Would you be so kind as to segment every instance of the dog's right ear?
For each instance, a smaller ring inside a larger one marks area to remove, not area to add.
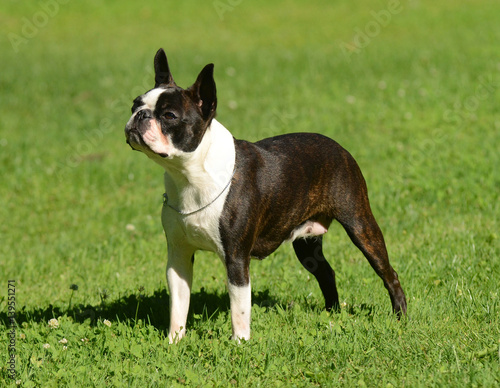
[[[164,51],[161,47],[157,52],[154,59],[155,79],[155,89],[161,85],[175,85],[175,83],[169,69],[167,58]]]
[[[203,69],[198,76],[194,84],[186,90],[191,91],[193,100],[200,108],[203,116],[205,120],[210,121],[215,117],[216,107],[217,107],[216,86],[213,76],[214,70],[214,64],[208,64]]]

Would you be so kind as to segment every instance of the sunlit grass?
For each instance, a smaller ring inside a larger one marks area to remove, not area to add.
[[[497,29],[499,6],[495,1],[450,2],[401,1],[402,9],[351,55],[341,45],[354,42],[358,31],[374,28],[375,14],[386,10],[389,2],[242,2],[220,16],[212,2],[194,3],[85,2],[65,4],[15,52],[7,34],[22,34],[24,24],[42,10],[41,3],[6,2],[0,21],[2,26],[0,88],[2,115],[0,122],[0,272],[5,291],[0,300],[4,333],[10,329],[7,313],[7,280],[16,280],[16,378],[22,386],[260,386],[494,386],[500,384],[499,255],[500,121],[498,117],[500,58]],[[179,345],[169,346],[165,338],[169,320],[165,274],[166,246],[159,218],[163,194],[161,169],[125,144],[123,132],[133,97],[153,86],[152,59],[158,47],[165,47],[176,82],[187,88],[206,63],[214,62],[219,101],[218,118],[236,137],[253,140],[286,132],[316,131],[334,138],[354,155],[366,176],[373,208],[386,239],[392,263],[399,275],[408,299],[408,318],[398,323],[390,313],[390,301],[382,283],[339,226],[334,224],[325,239],[325,252],[337,274],[342,311],[333,315],[322,311],[323,301],[318,285],[298,263],[290,246],[283,246],[267,260],[252,263],[253,308],[252,339],[240,346],[229,340],[231,328],[223,265],[214,254],[197,253],[188,335]],[[0,366],[0,384],[10,383],[6,362]],[[1,349],[9,349],[7,333],[0,340]]]

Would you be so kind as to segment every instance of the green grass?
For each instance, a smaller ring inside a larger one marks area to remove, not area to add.
[[[491,387],[500,385],[500,224],[500,120],[497,112],[500,95],[499,3],[495,1],[401,1],[399,10],[375,35],[374,13],[389,9],[386,1],[307,1],[243,1],[220,16],[214,6],[231,2],[107,2],[67,2],[43,23],[43,2],[22,3],[7,0],[0,13],[2,65],[0,73],[1,118],[0,123],[0,269],[1,291],[0,385],[12,385],[7,368],[10,323],[7,317],[7,280],[16,280],[16,378],[23,387],[46,386],[410,386]],[[219,97],[218,119],[238,137],[253,140],[292,131],[320,132],[333,138],[349,150],[359,162],[368,183],[373,210],[385,235],[392,263],[399,275],[408,300],[408,318],[398,323],[390,313],[390,301],[381,281],[336,224],[325,239],[325,252],[336,271],[342,308],[340,313],[326,314],[318,285],[297,262],[290,246],[284,246],[266,260],[252,263],[253,309],[251,341],[239,345],[229,340],[231,329],[224,270],[220,260],[208,252],[197,255],[188,333],[183,342],[171,347],[165,337],[169,319],[165,275],[166,247],[159,217],[163,190],[161,169],[125,144],[123,132],[133,97],[153,86],[152,59],[158,47],[165,47],[176,83],[187,88],[205,64],[213,61]],[[344,45],[354,43],[357,32],[369,30],[368,43],[348,53]],[[9,33],[23,38],[23,29],[33,35],[14,50]],[[23,25],[34,18],[40,27],[30,32]],[[60,327],[51,329],[47,321],[57,317]]]

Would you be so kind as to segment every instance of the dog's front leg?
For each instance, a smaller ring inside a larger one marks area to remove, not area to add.
[[[240,339],[249,340],[250,338],[251,299],[251,289],[249,271],[249,258],[241,261],[233,260],[226,260],[226,266],[228,278],[228,291],[230,299],[231,318],[232,326],[232,339],[239,341]]]
[[[193,273],[194,251],[186,248],[184,249],[169,245],[168,252],[167,277],[170,299],[170,326],[168,338],[170,343],[178,342],[185,334],[186,330],[186,324],[189,307]]]

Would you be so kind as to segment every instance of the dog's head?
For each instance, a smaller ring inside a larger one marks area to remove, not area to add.
[[[151,158],[157,161],[174,158],[181,155],[195,151],[201,142],[206,131],[215,115],[217,102],[216,93],[216,87],[213,77],[213,63],[205,66],[192,86],[186,89],[182,89],[176,85],[170,72],[165,52],[161,48],[154,57],[155,80],[155,87],[134,100],[132,108],[132,115],[125,128],[127,143],[135,150],[142,151]]]

